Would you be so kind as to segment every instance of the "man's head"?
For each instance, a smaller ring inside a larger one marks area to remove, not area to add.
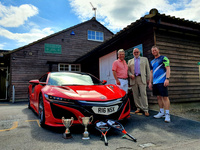
[[[140,52],[138,48],[134,48],[133,53],[134,57],[137,58],[140,56]]]
[[[160,56],[159,49],[157,46],[153,46],[151,49],[151,51],[155,58],[159,57]]]
[[[120,60],[124,60],[125,56],[125,51],[123,49],[119,49],[118,52],[118,57]]]

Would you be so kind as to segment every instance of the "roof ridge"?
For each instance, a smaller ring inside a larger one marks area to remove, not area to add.
[[[80,23],[75,25],[59,31],[55,33],[48,35],[42,38],[32,42],[28,44],[15,49],[9,51],[8,54],[10,54],[20,50],[27,47],[39,42],[40,42],[47,39],[57,35],[63,32],[65,32],[75,28],[86,23],[91,21],[95,21],[97,22],[105,28],[110,32],[113,34],[113,33],[104,26],[98,21],[97,21],[95,17],[92,17],[91,19]]]

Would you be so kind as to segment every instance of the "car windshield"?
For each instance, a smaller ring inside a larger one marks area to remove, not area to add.
[[[102,85],[102,82],[95,77],[89,74],[83,73],[66,72],[55,72],[57,73],[52,73],[51,72],[50,77],[48,81],[48,85],[55,85],[59,86],[70,85]]]

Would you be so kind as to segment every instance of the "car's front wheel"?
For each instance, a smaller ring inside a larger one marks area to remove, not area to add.
[[[45,113],[43,99],[42,95],[40,95],[39,100],[39,122],[41,127],[44,127],[45,125]]]

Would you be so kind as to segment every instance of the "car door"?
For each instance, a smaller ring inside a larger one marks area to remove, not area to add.
[[[28,92],[29,96],[29,106],[32,107],[36,112],[36,109],[34,103],[35,99],[34,101],[35,97],[34,94],[35,90],[35,86],[39,84],[39,80],[30,80],[29,83],[30,83]]]

